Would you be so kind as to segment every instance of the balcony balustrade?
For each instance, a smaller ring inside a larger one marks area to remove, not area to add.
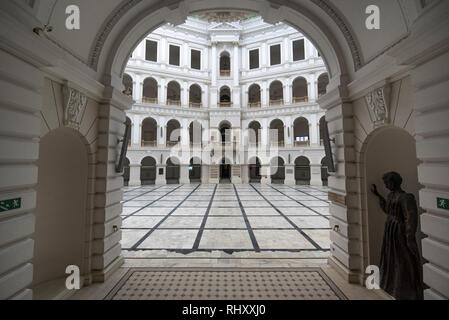
[[[156,147],[157,145],[157,141],[148,141],[142,140],[142,147]]]
[[[181,102],[182,101],[178,100],[167,99],[167,106],[181,106]]]
[[[190,102],[190,108],[202,108],[202,103],[198,103]]]
[[[272,106],[279,106],[283,104],[284,102],[284,100],[282,99],[278,99],[280,100],[270,100],[269,105]]]
[[[229,70],[220,70],[220,76],[223,77],[230,77],[231,73],[231,71]]]
[[[166,147],[170,148],[174,147],[179,144],[180,144],[180,141],[167,141],[166,143]]]
[[[219,102],[219,106],[222,107],[229,108],[233,106],[233,103],[231,102]]]
[[[158,104],[158,98],[152,98],[146,97],[142,97],[142,103],[154,104]]]
[[[308,96],[304,96],[306,97],[293,97],[293,103],[304,103],[309,102],[309,100]]]
[[[261,108],[261,103],[260,101],[258,102],[249,102],[248,105],[249,108]]]
[[[295,141],[294,143],[295,147],[309,147],[310,145],[310,141]]]

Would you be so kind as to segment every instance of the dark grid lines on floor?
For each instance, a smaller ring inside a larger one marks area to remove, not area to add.
[[[125,251],[144,251],[163,250],[186,253],[197,251],[234,251],[238,252],[247,251],[257,252],[270,251],[288,251],[292,252],[311,251],[328,251],[330,246],[329,235],[329,203],[327,199],[327,188],[321,187],[275,185],[263,185],[259,184],[243,185],[224,184],[216,185],[186,185],[147,186],[126,188],[123,205],[122,246]]]

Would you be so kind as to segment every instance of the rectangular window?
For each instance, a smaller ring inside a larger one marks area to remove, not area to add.
[[[169,47],[169,64],[172,65],[179,66],[180,64],[180,48],[179,46],[171,45]]]
[[[259,68],[259,49],[254,49],[256,50],[251,50],[249,53],[249,61],[250,69],[255,69]]]
[[[201,51],[192,49],[191,52],[191,68],[194,69],[200,70],[201,68]]]
[[[304,60],[305,58],[305,52],[304,39],[299,40],[293,41],[293,60],[296,61]]]
[[[270,64],[271,66],[280,64],[281,62],[281,46],[279,43],[278,45],[274,45],[270,47]]]
[[[158,43],[155,41],[147,40],[146,43],[146,60],[149,61],[157,62],[158,48]]]

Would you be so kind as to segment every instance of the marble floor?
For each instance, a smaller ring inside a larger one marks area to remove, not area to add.
[[[330,243],[329,236],[329,206],[326,187],[248,184],[244,185],[224,184],[215,185],[193,184],[191,185],[176,185],[129,187],[125,189],[122,218],[122,247],[125,258],[132,260],[162,258],[216,259],[223,258],[252,259],[315,259],[324,261],[328,255]],[[146,266],[133,263],[128,266]]]

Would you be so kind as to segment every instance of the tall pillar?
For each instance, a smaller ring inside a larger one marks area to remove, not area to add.
[[[138,74],[134,80],[135,82],[135,88],[133,91],[133,99],[138,102],[142,102],[143,92],[143,83],[144,79],[141,78],[143,77],[139,75]]]
[[[234,87],[239,87],[240,81],[240,67],[239,50],[239,46],[238,42],[236,42],[234,43],[233,52],[233,79]]]
[[[248,184],[249,182],[249,168],[248,164],[245,164],[241,165],[241,179],[243,184]]]
[[[180,184],[190,184],[189,171],[189,164],[181,164],[180,167]]]
[[[234,184],[242,184],[242,173],[241,166],[239,165],[232,165],[231,174],[231,182]]]
[[[296,185],[295,174],[295,165],[293,164],[285,164],[285,182],[283,182],[287,185]]]
[[[270,166],[272,165],[268,164],[263,164],[261,167],[261,184],[271,184],[271,179]]]
[[[141,172],[141,164],[130,164],[130,175],[129,186],[140,186],[141,184],[140,174]]]
[[[212,80],[211,78],[212,87],[216,87],[217,85],[218,71],[217,60],[218,62],[217,51],[217,44],[218,43],[214,42],[212,44],[212,52],[211,57],[212,61],[211,66],[211,72]]]
[[[123,262],[120,243],[121,235],[120,227],[121,225],[120,210],[115,210],[122,205],[123,195],[123,178],[120,173],[116,173],[115,168],[115,164],[116,160],[115,155],[118,139],[123,135],[125,115],[124,108],[129,106],[123,105],[121,101],[113,100],[115,88],[107,90],[109,97],[106,95],[106,102],[99,106],[99,126],[98,130],[99,134],[97,155],[98,161],[96,168],[96,184],[94,228],[92,246],[93,250],[92,261],[92,280],[102,282],[112,275],[120,266]]]
[[[322,186],[321,171],[321,164],[311,164],[310,167],[311,172],[311,176],[310,185],[313,186]]]
[[[203,163],[201,167],[201,183],[204,184],[208,184],[209,182],[209,165]]]
[[[209,183],[212,184],[218,184],[220,181],[220,175],[219,170],[220,172],[220,165],[215,164],[211,164],[210,166],[209,164]]]
[[[164,164],[158,164],[156,168],[156,179],[155,184],[158,185],[165,185],[167,184],[166,177],[166,165]]]

